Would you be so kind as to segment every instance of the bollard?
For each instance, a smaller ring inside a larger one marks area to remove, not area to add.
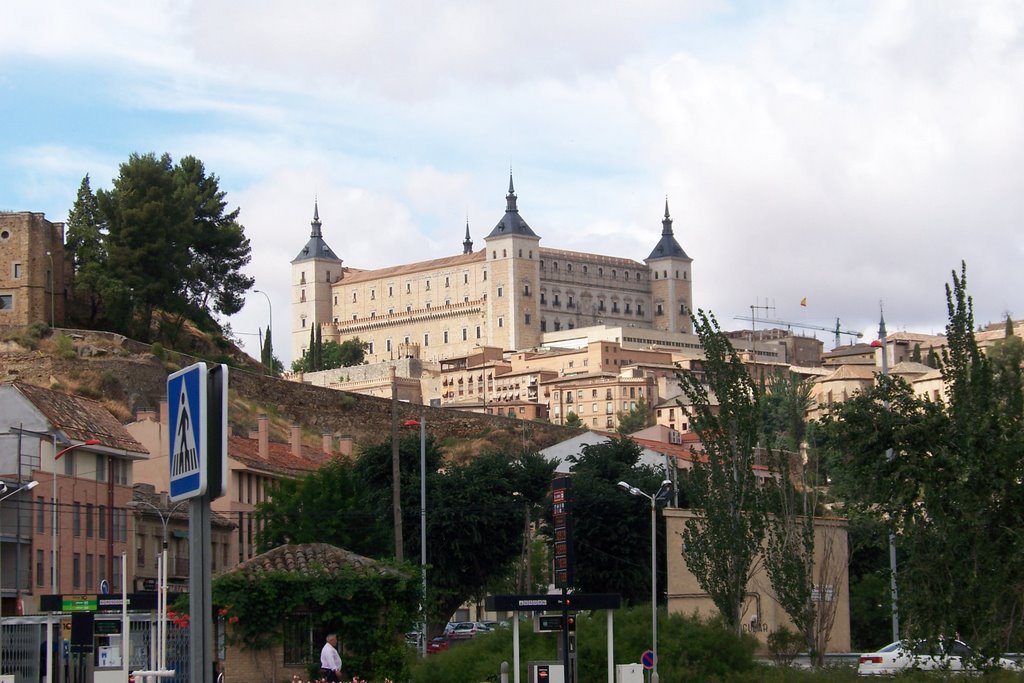
[[[508,662],[502,662],[500,669],[500,683],[508,683],[508,676],[509,666]]]

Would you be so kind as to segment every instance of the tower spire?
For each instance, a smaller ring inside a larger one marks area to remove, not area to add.
[[[467,254],[472,253],[473,249],[473,243],[470,234],[469,221],[467,215],[466,224],[466,229],[465,238],[463,242],[464,252],[462,253]]]
[[[313,219],[311,222],[311,238],[322,238],[321,228],[322,224],[318,215],[318,201],[315,197],[314,204],[314,214]]]
[[[508,194],[506,196],[507,203],[506,212],[518,212],[517,205],[517,199],[514,188],[512,170],[510,167],[510,177]]]
[[[667,196],[666,195],[665,206],[665,210],[663,222],[663,229],[662,236],[673,236],[672,221],[670,214]]]

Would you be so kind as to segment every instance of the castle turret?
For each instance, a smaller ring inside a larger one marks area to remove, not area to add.
[[[490,344],[507,349],[519,349],[539,346],[541,337],[536,293],[540,284],[539,253],[539,238],[519,214],[511,170],[505,213],[485,239],[489,278],[487,308],[487,325],[490,332]]]
[[[299,359],[309,347],[310,330],[317,326],[331,323],[332,305],[332,284],[343,277],[342,262],[323,239],[318,211],[318,204],[315,200],[310,238],[292,262],[292,313],[293,359]]]
[[[693,333],[690,317],[692,310],[692,259],[688,256],[675,238],[667,198],[666,199],[661,238],[645,261],[650,270],[651,293],[653,298],[654,328],[671,332]]]

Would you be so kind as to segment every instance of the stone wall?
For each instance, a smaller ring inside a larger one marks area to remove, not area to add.
[[[65,224],[47,221],[42,213],[20,212],[0,212],[0,326],[20,327],[36,322],[63,324],[65,297],[69,284],[65,279],[63,240]]]

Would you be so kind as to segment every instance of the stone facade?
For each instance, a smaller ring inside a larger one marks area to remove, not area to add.
[[[0,212],[0,326],[25,326],[38,321],[56,325],[63,325],[66,299],[69,286],[70,267],[65,268],[64,249],[64,223],[47,221],[43,213],[17,212]]]
[[[848,575],[849,551],[847,536],[847,520],[838,518],[815,518],[814,584],[819,587],[812,599],[826,604],[834,611],[835,619],[830,638],[825,648],[825,652],[850,652],[850,623]],[[767,650],[767,636],[783,627],[795,632],[792,621],[777,601],[763,564],[759,562],[748,584],[742,615],[743,630],[754,635],[760,644],[762,651]],[[668,612],[707,617],[717,614],[717,610],[710,596],[704,591],[688,568],[681,552],[668,552],[667,581]],[[695,515],[689,510],[672,508],[664,510],[667,538],[678,539],[688,519]]]
[[[473,251],[468,228],[461,255],[373,270],[348,268],[324,241],[316,207],[309,241],[291,264],[293,357],[300,358],[309,346],[311,327],[320,326],[322,340],[341,342],[356,338],[369,344],[366,360],[370,364],[410,354],[432,363],[467,356],[477,347],[490,346],[512,351],[540,347],[544,333],[595,325],[644,328],[672,333],[691,333],[688,313],[692,308],[692,262],[675,240],[667,205],[660,241],[645,262],[619,257],[547,248],[520,215],[511,177],[505,214],[485,239],[485,249]]]

